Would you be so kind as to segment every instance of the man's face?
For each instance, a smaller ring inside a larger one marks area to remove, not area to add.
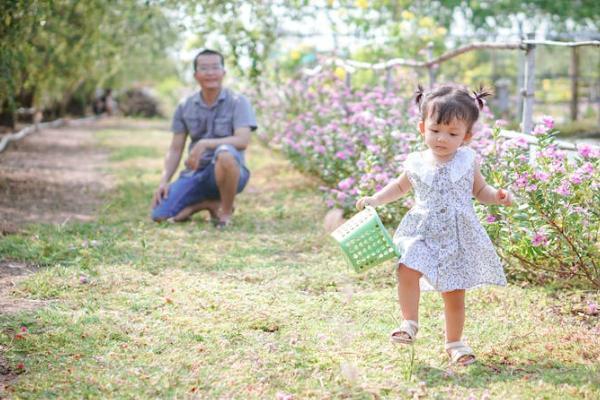
[[[221,63],[219,55],[208,54],[198,57],[196,64],[196,69],[194,76],[197,82],[198,82],[202,89],[221,89],[222,81],[225,75],[225,71]]]

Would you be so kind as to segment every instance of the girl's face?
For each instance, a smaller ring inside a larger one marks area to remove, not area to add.
[[[462,120],[454,119],[448,124],[438,124],[429,117],[425,121],[421,120],[419,123],[419,130],[424,139],[426,144],[434,156],[438,161],[445,161],[450,160],[461,145],[470,139],[472,133],[468,131],[468,126],[466,122]]]

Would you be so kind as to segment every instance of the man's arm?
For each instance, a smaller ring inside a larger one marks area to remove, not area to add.
[[[154,207],[164,198],[166,198],[168,194],[168,185],[172,177],[179,165],[184,149],[187,135],[182,133],[177,133],[172,135],[172,141],[165,157],[163,174],[158,187],[154,194],[152,205]]]
[[[185,163],[187,167],[193,170],[197,169],[198,165],[203,153],[208,150],[212,150],[222,144],[228,144],[232,145],[239,150],[245,150],[249,143],[251,135],[251,131],[250,127],[242,127],[235,129],[234,134],[231,136],[220,138],[211,138],[199,140],[190,151],[188,158]]]
[[[245,150],[249,144],[251,133],[250,127],[242,127],[235,129],[234,134],[231,136],[220,138],[214,138],[202,139],[197,142],[196,146],[201,142],[206,150],[211,150],[217,147],[222,144],[231,144],[239,150]]]

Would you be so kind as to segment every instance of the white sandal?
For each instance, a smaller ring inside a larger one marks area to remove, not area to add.
[[[391,332],[390,338],[393,343],[404,344],[412,344],[416,338],[418,330],[418,323],[413,320],[404,320],[397,329]]]
[[[453,364],[458,364],[464,366],[470,365],[476,361],[476,358],[474,354],[472,349],[462,341],[458,341],[445,344],[445,348]]]

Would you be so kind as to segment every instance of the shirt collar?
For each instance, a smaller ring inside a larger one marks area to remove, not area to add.
[[[194,96],[194,102],[197,103],[203,107],[207,108],[211,108],[215,106],[219,103],[225,100],[227,96],[227,89],[223,88],[222,88],[220,92],[216,102],[210,107],[206,105],[201,95],[201,90],[197,92]]]

